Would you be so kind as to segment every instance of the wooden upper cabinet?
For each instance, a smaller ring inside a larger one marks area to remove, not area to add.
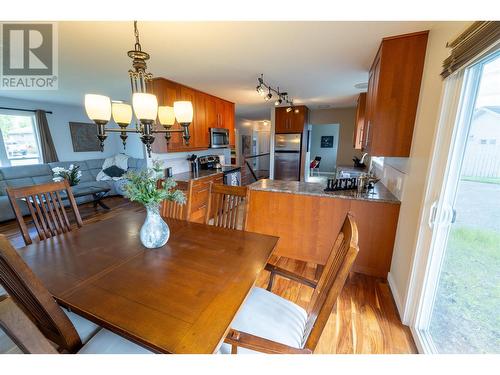
[[[428,30],[399,36],[384,38],[370,70],[362,143],[362,149],[374,156],[409,157],[418,102],[425,57],[428,34]]]
[[[293,110],[289,112],[286,111],[287,107],[280,107],[275,109],[275,133],[279,134],[282,133],[302,133],[307,122],[308,108],[304,106],[295,106],[294,108],[299,111],[297,113]]]
[[[353,140],[353,148],[359,150],[363,149],[363,131],[365,124],[365,120],[366,98],[366,93],[361,93],[358,97],[357,104],[354,133]]]
[[[234,103],[224,101],[223,126],[224,125],[223,127],[228,129],[229,131],[229,138],[230,144],[231,146],[235,146],[235,107]]]
[[[190,101],[193,105],[193,121],[190,125],[190,140],[189,145],[185,145],[181,133],[173,133],[169,145],[167,146],[164,136],[157,134],[153,145],[153,152],[157,153],[174,152],[178,152],[202,149],[207,149],[209,146],[209,128],[228,128],[230,132],[230,144],[234,146],[235,142],[234,128],[235,126],[235,108],[234,103],[225,100],[163,78],[154,78],[153,91],[156,96],[160,105],[165,105],[172,106],[175,101],[183,100]],[[181,126],[176,122],[172,129],[180,130]]]

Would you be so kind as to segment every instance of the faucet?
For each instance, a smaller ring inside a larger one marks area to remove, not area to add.
[[[363,164],[366,156],[368,155],[368,153],[364,153],[362,156],[361,161],[360,159],[360,164]]]

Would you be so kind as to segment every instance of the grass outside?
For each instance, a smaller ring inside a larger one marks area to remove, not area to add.
[[[470,181],[483,183],[498,184],[500,185],[500,177],[480,177],[468,176],[464,176],[466,177],[461,177],[461,180],[466,181]]]
[[[430,326],[430,331],[439,353],[500,353],[500,233],[492,230],[485,230],[463,227],[458,227],[451,230],[436,297],[434,310]]]

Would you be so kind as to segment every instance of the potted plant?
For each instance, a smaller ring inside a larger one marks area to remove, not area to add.
[[[56,167],[52,168],[53,173],[54,177],[53,176],[53,181],[58,182],[67,179],[70,186],[74,186],[78,184],[80,180],[82,173],[79,169],[80,167],[77,165],[71,164],[68,169],[61,167]]]
[[[158,173],[159,167],[158,162],[154,162],[153,168],[148,168],[137,172],[132,170],[125,175],[128,181],[124,186],[125,196],[132,201],[138,202],[142,204],[146,207],[147,213],[146,219],[140,231],[140,238],[143,245],[148,248],[157,248],[161,247],[168,241],[170,234],[170,230],[167,224],[162,218],[159,213],[160,205],[162,201],[167,200],[176,202],[180,204],[185,204],[186,198],[183,192],[175,189],[176,183],[172,178],[168,178],[163,181],[157,182],[163,179]]]

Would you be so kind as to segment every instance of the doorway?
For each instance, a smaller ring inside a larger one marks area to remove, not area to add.
[[[310,170],[310,174],[309,181],[314,181],[315,177],[323,178],[325,179],[336,174],[337,155],[339,138],[339,124],[328,124],[324,125],[311,125],[310,142],[310,161],[320,157],[319,167]]]
[[[446,171],[439,199],[433,205],[430,216],[429,225],[432,231],[432,238],[428,269],[416,322],[417,335],[425,352],[444,353],[500,353],[500,252],[500,53],[495,53],[467,69],[463,75],[463,86],[458,104],[458,113],[449,154],[446,161]]]

